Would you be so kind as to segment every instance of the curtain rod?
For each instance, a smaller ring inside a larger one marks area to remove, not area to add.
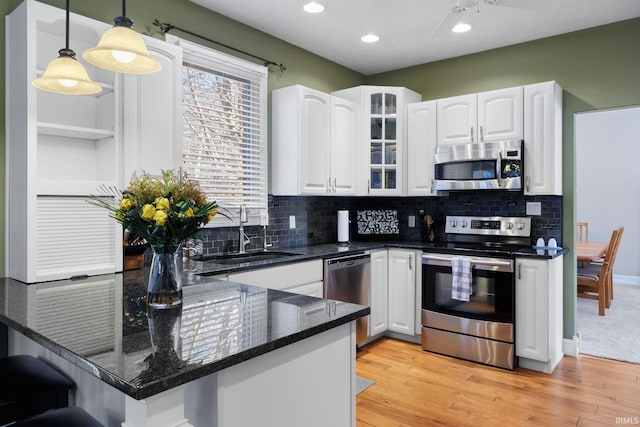
[[[207,41],[251,57],[263,61],[264,66],[274,65],[279,68],[280,72],[284,72],[286,70],[286,66],[258,56],[245,51],[241,50],[220,42],[218,42],[207,37],[194,33],[190,31],[173,25],[169,23],[162,23],[155,19],[153,25],[159,27],[163,34],[166,34],[173,29]]]

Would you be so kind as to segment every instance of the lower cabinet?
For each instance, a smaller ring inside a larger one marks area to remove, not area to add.
[[[420,330],[415,318],[420,308],[415,304],[420,304],[419,292],[421,270],[416,263],[419,258],[420,251],[401,249],[389,249],[371,252],[371,274],[369,336],[372,337],[390,331],[414,337]]]
[[[232,282],[247,284],[317,297],[323,297],[323,260],[308,261],[261,269],[242,272],[228,275],[228,280]]]
[[[371,260],[370,308],[369,323],[369,336],[371,337],[385,332],[388,328],[388,315],[387,311],[388,303],[388,252],[387,249],[371,252],[370,256]]]
[[[388,253],[388,326],[389,330],[409,335],[415,335],[416,273],[416,252],[411,250],[401,250],[391,249]]]
[[[563,282],[562,272],[563,256],[548,260],[517,258],[516,263],[516,354],[519,358],[519,366],[548,373],[553,372],[563,355],[562,350],[563,318],[562,314],[563,306]]]

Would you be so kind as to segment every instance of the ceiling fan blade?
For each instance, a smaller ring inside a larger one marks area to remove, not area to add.
[[[526,9],[531,10],[536,8],[530,1],[522,0],[483,0],[484,4],[491,6],[495,6],[512,8],[521,9]]]
[[[450,10],[450,11],[439,24],[431,34],[428,38],[436,38],[449,33],[455,24],[457,20],[461,19],[463,15],[464,9],[458,6],[456,6]]]

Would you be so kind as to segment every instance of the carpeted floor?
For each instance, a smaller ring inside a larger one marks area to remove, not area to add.
[[[614,299],[611,304],[611,308],[606,310],[605,316],[598,316],[598,301],[580,298],[577,299],[577,329],[581,336],[580,353],[606,358],[636,363],[640,363],[640,322],[640,286],[630,285],[614,284]]]

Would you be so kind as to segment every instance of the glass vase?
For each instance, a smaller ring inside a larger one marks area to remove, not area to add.
[[[178,257],[178,247],[169,245],[152,245],[153,255],[150,268],[148,282],[148,291],[147,302],[149,306],[160,308],[166,308],[176,306],[182,303],[182,279],[179,268]]]

